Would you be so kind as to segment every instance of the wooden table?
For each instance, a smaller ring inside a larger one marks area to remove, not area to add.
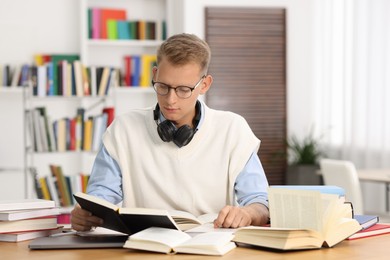
[[[290,260],[319,259],[324,260],[328,259],[347,260],[389,259],[390,255],[390,234],[342,242],[332,248],[326,248],[310,250],[286,252],[274,251],[264,249],[239,247],[233,250],[221,257],[212,256],[190,255],[182,254],[170,255],[129,250],[130,249],[81,249],[51,250],[28,250],[29,241],[20,242],[16,243],[0,242],[0,259],[5,260],[23,259],[34,260],[50,259],[61,260],[63,259],[70,260],[78,259],[83,260],[92,259],[96,260],[101,259],[140,259],[144,260],[155,259],[165,259],[178,260],[182,259],[186,260],[197,259],[213,260],[222,259],[240,260],[241,259],[249,260],[254,259],[258,260],[261,259],[286,259]]]
[[[390,169],[364,169],[360,170],[357,170],[358,177],[360,181],[364,181],[371,182],[381,183],[385,184],[386,188],[386,196],[385,200],[386,206],[386,212],[389,213],[390,211],[389,207],[390,207],[389,203],[390,183]]]

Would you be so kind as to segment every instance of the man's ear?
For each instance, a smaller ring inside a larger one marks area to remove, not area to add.
[[[153,79],[157,78],[155,77],[157,72],[157,68],[158,70],[157,66],[153,66],[152,71],[152,79]]]
[[[202,95],[206,93],[210,88],[212,84],[213,80],[212,76],[210,75],[206,75],[206,76],[203,80],[201,84],[200,94]]]

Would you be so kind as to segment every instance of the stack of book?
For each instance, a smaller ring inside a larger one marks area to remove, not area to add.
[[[61,232],[62,228],[57,226],[57,216],[59,213],[59,209],[55,207],[55,203],[54,201],[38,199],[25,199],[23,200],[14,200],[0,201],[0,241],[15,242],[27,240],[50,235]]]

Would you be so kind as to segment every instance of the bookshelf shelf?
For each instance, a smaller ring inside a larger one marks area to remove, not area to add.
[[[92,47],[96,46],[101,47],[158,47],[162,42],[163,41],[155,40],[104,40],[88,39],[87,41],[87,45]]]

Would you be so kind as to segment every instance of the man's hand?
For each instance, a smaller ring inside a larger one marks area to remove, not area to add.
[[[264,225],[268,223],[269,216],[269,212],[267,207],[262,204],[258,203],[254,203],[243,207],[230,206],[226,206],[220,211],[216,220],[214,220],[214,227],[231,228],[235,228],[252,225],[259,226]]]
[[[103,224],[103,220],[97,217],[92,215],[89,211],[84,210],[77,204],[71,212],[71,225],[74,230],[79,231],[86,231],[91,230],[92,227],[100,226]]]

